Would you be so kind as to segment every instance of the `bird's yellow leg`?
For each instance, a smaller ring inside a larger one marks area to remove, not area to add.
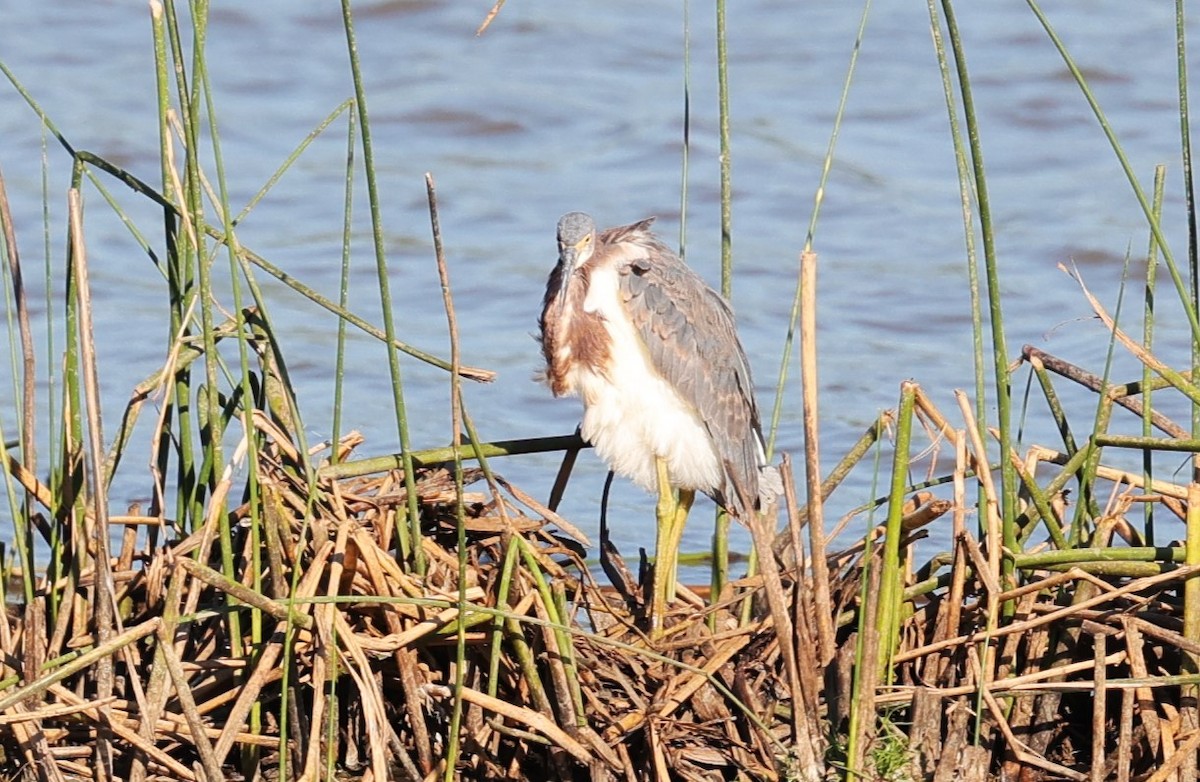
[[[661,635],[663,619],[667,604],[674,595],[677,563],[677,536],[674,530],[678,504],[671,486],[665,460],[656,457],[658,492],[656,511],[657,528],[652,588],[652,600],[650,611],[651,637],[656,638]]]
[[[656,548],[653,584],[653,600],[651,608],[651,636],[656,637],[662,632],[662,623],[667,604],[674,598],[677,584],[678,554],[685,523],[695,496],[694,490],[680,489],[677,496],[671,487],[666,462],[659,457],[656,461],[659,494],[656,507],[657,525]]]
[[[674,597],[676,590],[678,563],[678,554],[681,544],[681,539],[689,512],[695,497],[695,490],[680,488],[678,492],[678,500],[675,507],[671,530],[672,538],[670,542],[671,560],[672,566],[670,570],[670,581],[667,587],[667,593],[670,597]]]

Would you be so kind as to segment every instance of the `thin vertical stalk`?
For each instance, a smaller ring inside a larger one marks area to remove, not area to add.
[[[55,306],[53,281],[55,274],[51,267],[50,219],[49,215],[50,199],[46,137],[43,131],[41,149],[41,188],[42,204],[44,276],[45,302],[44,316],[46,324],[46,356],[57,356],[54,339]],[[48,360],[46,381],[47,387],[46,401],[47,409],[47,440],[51,451],[50,460],[52,464],[55,458],[53,448],[57,440],[56,431],[57,404],[56,399],[57,376],[55,362]],[[59,476],[61,471],[52,466],[50,469],[53,476]],[[58,477],[51,477],[52,486]]]
[[[838,138],[848,99],[849,94],[871,7],[871,0],[865,0],[833,124],[820,178],[814,196],[814,201],[801,258],[813,251],[815,233]],[[798,274],[787,331],[781,356],[765,450],[768,461],[772,459],[781,418],[784,395],[797,327],[800,319],[803,294],[802,271],[798,269]],[[757,569],[757,551],[751,548],[748,565],[748,574],[753,575]],[[751,606],[748,600],[743,606],[741,617],[743,624],[748,621]]]
[[[1063,443],[1063,447],[1068,456],[1073,456],[1078,449],[1067,415],[1043,362],[1039,355],[1032,355],[1029,360],[1034,373],[1037,378],[1050,412]]]
[[[453,704],[444,767],[444,779],[449,782],[455,778],[460,747],[463,701],[461,693],[465,684],[466,653],[468,557],[463,489],[462,426],[460,362],[460,350],[457,324],[441,233],[435,184],[432,174],[426,173],[425,178],[435,258],[447,321],[450,344],[450,378],[452,445],[454,457],[455,506],[458,582]]]
[[[834,154],[852,83],[858,57],[864,37],[872,0],[865,1],[834,118],[832,131],[823,161],[821,174],[814,195],[812,210],[802,253],[813,251],[816,228],[834,158]],[[797,326],[800,316],[802,291],[799,268],[786,336],[782,352],[766,447],[768,459],[772,456],[782,413],[783,393],[787,378]]]
[[[22,458],[25,468],[37,475],[36,434],[36,364],[32,332],[15,230],[3,175],[0,171],[0,230],[3,236],[3,255],[7,261],[7,268],[16,315],[22,357],[21,380],[20,437]],[[31,494],[26,492],[26,506],[33,500]]]
[[[224,461],[221,447],[224,429],[220,398],[219,356],[216,348],[213,287],[211,263],[205,250],[202,231],[196,230],[194,256],[198,288],[201,337],[204,353],[205,382],[201,388],[198,403],[202,418],[201,432],[205,466],[202,470],[201,479],[211,489],[222,470]],[[199,158],[200,142],[202,79],[199,75],[203,69],[206,53],[208,0],[198,0],[190,5],[192,12],[192,81],[190,94],[180,93],[180,104],[189,104],[183,126],[186,148],[185,163],[186,209],[190,213],[192,224],[197,227],[204,225],[204,211]],[[226,574],[232,573],[232,536],[225,515],[221,514],[223,521],[221,532],[222,548],[229,560],[223,564]]]
[[[161,191],[165,202],[162,208],[165,252],[164,262],[168,293],[169,341],[182,334],[184,315],[185,278],[179,254],[178,237],[179,222],[170,203],[173,175],[168,117],[170,110],[170,85],[168,71],[167,35],[162,1],[152,0],[149,5],[154,57],[160,160]],[[188,529],[185,500],[190,492],[183,476],[192,474],[184,465],[189,465],[192,446],[190,426],[185,417],[189,405],[179,405],[168,399],[161,429],[154,447],[152,475],[156,484],[150,514],[163,514],[167,509],[160,506],[166,493],[165,478],[168,470],[173,437],[169,431],[173,421],[179,443],[176,495],[176,516],[183,528]],[[168,680],[164,652],[160,643],[155,650],[155,658],[145,689],[147,697],[139,731],[143,739],[149,739],[165,702]],[[164,637],[174,637],[183,579],[173,579],[168,589],[163,608]],[[140,782],[146,777],[146,760],[135,754],[129,773],[129,782]],[[174,400],[181,399],[180,391],[187,388],[185,378],[189,370],[185,367],[176,371],[166,383],[173,383]]]
[[[1026,0],[1027,4],[1060,54],[1068,70],[1080,88],[1117,158],[1147,221],[1161,252],[1187,319],[1193,341],[1200,342],[1200,321],[1197,314],[1198,306],[1184,280],[1159,222],[1154,216],[1151,204],[1137,177],[1129,160],[1120,144],[1115,132],[1087,83],[1081,71],[1035,0]]]
[[[816,253],[810,251],[801,254],[801,267],[802,313],[800,350],[807,506],[807,516],[811,545],[811,560],[816,606],[831,606],[828,565],[825,550],[824,501],[822,491],[819,438],[819,406],[816,335],[817,331],[817,258]],[[836,654],[834,630],[830,611],[818,610],[816,614],[819,644],[819,659],[822,666],[828,664]]]
[[[170,87],[168,71],[168,37],[162,1],[153,0],[150,4],[154,51],[161,176],[161,189],[164,197],[163,220],[166,277],[168,293],[169,342],[183,335],[191,280],[180,243],[179,219],[171,203],[175,176],[169,116],[171,110]],[[192,463],[193,436],[190,418],[191,405],[177,403],[188,398],[190,367],[183,367],[176,371],[172,380],[174,393],[167,401],[168,413],[163,419],[166,424],[159,436],[155,453],[157,489],[155,493],[155,505],[165,493],[164,477],[167,473],[172,445],[172,425],[178,442],[176,504],[176,516],[185,530],[190,530],[190,517],[187,511],[187,499],[192,493],[192,478],[195,473]],[[151,508],[151,515],[164,512],[165,508]],[[178,210],[182,213],[182,203],[177,203]]]
[[[179,226],[171,214],[165,218],[169,289],[172,307],[169,339],[190,337],[189,314],[195,292],[195,270],[192,262],[199,254],[195,212],[188,206],[191,202],[177,171],[169,115],[171,111],[164,81],[159,88],[160,94],[159,116],[163,174],[163,192],[176,203]],[[178,422],[177,513],[185,529],[194,529],[204,522],[202,466],[197,463],[193,427],[196,414],[192,401],[191,368],[186,368],[175,375],[174,404]],[[191,90],[185,65],[174,0],[163,2],[163,39],[169,47],[170,66],[175,78],[180,120],[186,126],[191,123],[192,108],[188,98]],[[165,60],[159,67],[165,81],[168,72]],[[191,155],[190,145],[184,156]]]
[[[379,195],[375,171],[371,132],[351,8],[351,0],[342,0],[343,22],[359,119],[364,166],[376,261],[377,281],[379,286],[390,377],[404,472],[409,529],[407,538],[402,534],[398,534],[398,551],[401,557],[411,557],[413,568],[418,574],[424,574],[426,567],[424,550],[421,544],[422,537],[401,371],[398,354],[392,347],[396,333],[393,315]]]
[[[1011,420],[1011,390],[1008,372],[1008,350],[1006,344],[998,267],[981,139],[965,55],[956,22],[951,0],[942,0],[943,13],[955,62],[969,144],[983,250],[992,342],[992,352],[996,398],[1001,477],[1001,514],[1003,545],[1015,553],[1018,549],[1016,523],[1016,469],[1008,457],[1012,443]],[[1002,564],[1002,577],[1005,588],[1013,586],[1013,567],[1011,559],[1006,558]]]
[[[874,516],[875,505],[869,509],[862,555],[863,569],[859,586],[859,602],[862,607],[858,613],[850,698],[848,734],[846,752],[848,766],[847,779],[862,778],[862,756],[865,749],[867,728],[862,723],[874,719],[873,696],[878,679],[877,670],[879,629],[875,621],[879,615],[879,572],[874,554],[875,529]],[[882,439],[876,439],[870,491],[870,496],[877,496],[882,452]]]
[[[1093,425],[1093,436],[1089,441],[1089,445],[1085,450],[1088,455],[1082,466],[1078,481],[1079,493],[1068,541],[1070,547],[1079,546],[1083,540],[1088,519],[1097,517],[1099,510],[1094,490],[1097,470],[1103,450],[1095,441],[1094,435],[1107,432],[1113,406],[1112,398],[1105,394],[1100,394],[1098,398],[1097,411]]]
[[[892,660],[899,637],[900,611],[903,587],[900,563],[900,539],[902,535],[901,525],[908,468],[916,385],[907,380],[902,385],[897,420],[896,440],[888,507],[880,581],[880,597],[875,625],[880,631],[879,671],[882,680],[890,683],[892,676]]]
[[[73,187],[68,193],[72,274],[78,299],[80,356],[87,417],[87,450],[90,454],[89,460],[94,533],[93,592],[94,631],[98,645],[104,645],[112,639],[114,616],[114,588],[112,575],[107,502],[104,475],[105,455],[99,393],[99,379],[96,361],[86,252],[83,231],[81,194]],[[111,737],[107,730],[98,730],[94,756],[97,764],[94,770],[97,779],[111,779],[113,772]],[[102,702],[111,697],[114,690],[113,658],[105,656],[96,663],[96,698]],[[108,709],[100,706],[102,713]]]
[[[941,76],[959,184],[962,209],[972,327],[973,362],[974,366],[976,418],[982,425],[986,420],[986,363],[984,357],[983,323],[978,260],[973,212],[974,190],[958,115],[957,103],[954,94],[953,80],[946,55],[936,0],[927,0],[931,34]]]
[[[727,300],[731,298],[732,286],[732,204],[731,159],[726,13],[726,0],[716,0],[716,28],[719,117],[721,254],[721,293]]]
[[[1183,0],[1176,0],[1177,79],[1179,104],[1181,157],[1184,186],[1184,194],[1188,228],[1187,239],[1188,266],[1191,283],[1191,303],[1194,309],[1200,307],[1200,272],[1198,268],[1197,223],[1190,128],[1190,117],[1188,93],[1186,34],[1186,19]],[[1193,382],[1200,382],[1200,334],[1193,339]],[[1192,406],[1192,424],[1193,438],[1200,433],[1200,406]],[[1199,455],[1193,469],[1200,467]]]
[[[63,377],[63,446],[62,480],[56,500],[62,505],[57,509],[57,517],[71,521],[64,527],[65,536],[76,550],[70,566],[75,569],[70,575],[77,584],[83,571],[88,547],[80,538],[83,527],[84,512],[82,490],[82,470],[80,450],[84,437],[82,412],[84,408],[81,390],[80,346],[78,337],[80,333],[77,282],[76,275],[68,271],[65,276],[66,340]],[[72,173],[71,188],[78,189],[81,182],[81,167],[76,160]],[[74,261],[73,250],[70,244],[72,236],[68,233],[67,262],[69,271]],[[68,501],[72,501],[75,507],[66,507]]]
[[[1177,67],[1182,165],[1188,230],[1187,239],[1188,266],[1191,283],[1191,303],[1193,310],[1200,309],[1200,269],[1197,262],[1197,223],[1191,147],[1188,91],[1185,14],[1183,0],[1176,0]],[[1200,561],[1200,510],[1196,506],[1200,498],[1200,453],[1192,458],[1192,481],[1189,487],[1189,504],[1187,514],[1187,564]],[[1200,578],[1190,577],[1185,587],[1185,625],[1189,625],[1190,632],[1184,632],[1192,640],[1200,639]],[[1200,694],[1200,687],[1192,685],[1184,688],[1181,711],[1185,727],[1195,729],[1200,718],[1195,701]],[[1192,342],[1192,382],[1200,382],[1200,334],[1194,334]],[[1190,749],[1181,766],[1180,778],[1191,778],[1196,776],[1196,751]],[[1191,408],[1191,428],[1193,438],[1200,436],[1200,405],[1193,404]],[[1186,670],[1194,672],[1200,669],[1200,658],[1193,654],[1187,660]]]
[[[35,355],[15,231],[3,176],[0,172],[0,228],[3,238],[0,254],[7,262],[6,271],[18,322],[23,360],[21,402],[19,413],[21,459],[25,468],[36,475],[36,378]],[[28,489],[24,493],[23,504],[18,501],[10,472],[7,468],[10,457],[6,446],[0,441],[0,458],[5,475],[14,530],[14,540],[22,565],[22,594],[25,605],[31,605],[34,598],[34,560],[32,542],[25,534],[30,527],[27,520],[32,511],[33,495]],[[10,315],[10,328],[12,308],[6,308]]]
[[[352,110],[348,116],[346,163],[346,181],[345,185],[341,272],[339,286],[339,306],[346,310],[348,306],[348,297],[351,253],[355,146],[356,142],[356,115]],[[340,461],[339,446],[341,431],[342,402],[344,386],[344,372],[346,337],[346,320],[339,317],[337,325],[333,410],[331,429],[331,447],[330,462],[335,465]]]
[[[1188,488],[1188,501],[1186,517],[1185,565],[1190,566],[1200,565],[1200,482],[1193,481]],[[1192,576],[1187,579],[1184,586],[1184,636],[1193,641],[1200,642],[1200,578]],[[1185,672],[1195,672],[1200,669],[1200,661],[1195,654],[1190,652],[1184,655],[1185,665]]]
[[[505,544],[500,576],[497,592],[496,605],[498,611],[493,617],[493,628],[489,654],[489,662],[487,678],[487,694],[495,698],[498,689],[500,664],[503,653],[502,647],[506,622],[512,619],[511,615],[500,613],[508,609],[514,571],[520,558],[520,553],[515,536],[510,534]]]
[[[1112,324],[1103,373],[1097,395],[1097,408],[1092,427],[1094,446],[1096,436],[1107,432],[1115,403],[1114,398],[1109,392],[1112,364],[1117,342],[1117,326],[1123,309],[1125,286],[1130,258],[1127,254],[1123,268],[1117,302],[1112,318]],[[1086,520],[1099,518],[1100,510],[1095,494],[1095,478],[1102,452],[1101,447],[1096,446],[1085,465],[1080,488],[1080,495],[1074,519],[1070,544],[1074,546],[1080,544]]]
[[[1152,234],[1149,241],[1144,299],[1143,332],[1143,346],[1149,353],[1153,348],[1155,286],[1158,257],[1158,245]],[[1152,399],[1154,374],[1150,367],[1143,363],[1142,374],[1142,436],[1149,437],[1153,434],[1152,413]],[[1153,200],[1153,212],[1156,219],[1161,219],[1162,207],[1165,189],[1165,166],[1160,164],[1155,169]],[[1154,546],[1154,503],[1144,503],[1144,536],[1146,545]],[[1146,487],[1152,485],[1153,473],[1153,451],[1149,449],[1143,451],[1143,475]]]
[[[716,0],[717,73],[718,77],[720,172],[721,285],[721,292],[726,300],[730,300],[732,291],[732,204],[731,163],[727,47],[726,8],[725,0]],[[718,601],[726,583],[729,566],[729,550],[728,539],[730,523],[729,515],[718,508],[714,525],[711,583],[713,599]]]
[[[263,568],[261,560],[263,528],[258,477],[258,440],[252,419],[254,394],[251,376],[250,355],[239,272],[240,247],[235,234],[216,114],[204,56],[197,56],[193,73],[197,95],[203,98],[219,193],[218,215],[224,235],[224,245],[228,256],[240,370],[241,422],[246,438],[250,468],[247,472],[246,491],[248,496],[251,584],[256,591],[261,591]],[[288,705],[290,665],[285,664],[281,706],[279,710],[280,729],[279,764],[281,777],[287,778],[289,728],[298,727],[291,724]],[[222,473],[224,419],[221,418],[208,449],[215,455],[212,461],[214,479]],[[207,2],[192,4],[192,24],[197,33],[199,50],[207,32]],[[250,614],[250,645],[258,649],[264,640],[263,613],[253,608]],[[209,501],[223,506],[208,510],[220,514],[222,538],[232,545],[232,529],[226,538],[227,515],[224,511],[224,493],[215,491]],[[250,732],[257,734],[262,730],[263,708],[256,702],[249,717]],[[259,760],[258,747],[246,747],[243,751],[247,768],[256,768]],[[215,355],[215,335],[209,334],[212,324],[211,318],[203,322],[206,348],[211,339]],[[224,575],[236,578],[231,550],[227,565],[223,560]],[[230,638],[234,653],[238,654],[243,642],[240,636]],[[262,372],[265,386],[273,372],[265,366]],[[257,315],[265,324],[268,313],[261,307]],[[292,629],[289,623],[285,644],[290,646]],[[202,258],[202,269],[210,269],[206,258]],[[206,275],[201,273],[201,290]],[[198,158],[198,149],[191,157]]]
[[[690,8],[690,0],[683,0],[683,117],[681,155],[680,218],[679,235],[679,257],[686,261],[686,237],[690,150],[690,103],[691,63]]]

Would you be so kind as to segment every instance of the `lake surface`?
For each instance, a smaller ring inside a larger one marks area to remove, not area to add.
[[[684,79],[684,9],[680,3],[511,1],[482,38],[474,34],[491,4],[428,0],[355,4],[400,337],[431,352],[447,355],[446,329],[432,250],[423,174],[435,175],[465,362],[498,371],[496,383],[468,387],[468,406],[486,440],[571,433],[579,419],[578,401],[555,400],[531,379],[540,359],[533,335],[545,278],[555,260],[554,223],[563,212],[584,209],[608,226],[655,215],[669,245],[679,241]],[[955,389],[972,387],[971,334],[961,208],[947,116],[924,3],[877,3],[869,20],[815,240],[820,259],[820,377],[824,462],[832,466],[880,410],[896,405],[899,381],[914,377],[949,414]],[[1011,353],[1028,341],[1101,372],[1108,342],[1077,289],[1056,264],[1075,262],[1098,296],[1114,307],[1125,256],[1144,257],[1148,231],[1131,189],[1082,95],[1026,4],[959,4],[986,159]],[[852,3],[749,0],[730,4],[728,24],[732,128],[734,305],[759,386],[760,404],[769,416],[804,238],[861,9]],[[233,204],[246,202],[299,142],[352,92],[338,5],[273,1],[213,4],[207,58]],[[150,182],[159,181],[150,18],[144,3],[0,3],[0,56],[76,148],[99,154]],[[1049,17],[1075,55],[1147,189],[1156,163],[1169,165],[1167,233],[1177,257],[1185,257],[1176,101],[1174,25],[1169,5],[1074,1],[1046,4]],[[164,281],[92,187],[86,189],[87,231],[107,428],[110,437],[131,387],[162,364],[167,339]],[[344,114],[307,151],[239,228],[240,242],[335,299],[340,259],[346,127]],[[0,83],[0,154],[39,328],[47,321],[42,262],[47,242],[54,276],[63,266],[68,159],[13,89]],[[715,285],[719,278],[718,122],[713,5],[692,2],[687,260]],[[311,440],[329,434],[336,321],[278,284],[267,283],[271,315],[281,334]],[[345,425],[368,435],[360,455],[387,454],[398,447],[384,354],[378,342],[353,332],[346,370]],[[414,447],[435,447],[450,439],[446,374],[406,358],[404,365]],[[351,307],[381,323],[365,191],[359,177]],[[653,544],[653,498],[618,480],[613,511],[623,522],[614,535],[628,557]],[[595,532],[604,469],[590,452],[582,457],[562,510],[586,531]],[[508,459],[497,469],[536,496],[547,496],[558,457]],[[1160,295],[1159,346],[1168,360],[1186,359],[1186,334],[1167,286]],[[112,498],[115,511],[149,495],[144,456],[128,457]],[[790,372],[777,445],[798,454],[801,446],[799,376]],[[142,232],[157,241],[155,210],[108,182]],[[867,499],[871,475],[862,470],[832,502],[833,516]],[[707,548],[709,512],[697,510],[683,548]],[[1135,284],[1126,296],[1126,326],[1140,334],[1141,295]],[[1036,405],[1028,438],[1056,443]],[[42,235],[43,155],[48,165],[49,237]],[[1120,354],[1115,377],[1128,380],[1140,370]],[[1087,398],[1068,394],[1077,403],[1081,428],[1091,421]],[[2,405],[6,438],[15,431],[12,405]],[[12,388],[6,362],[0,386]]]

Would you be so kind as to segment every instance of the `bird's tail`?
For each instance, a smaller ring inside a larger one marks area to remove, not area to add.
[[[724,504],[727,511],[734,517],[745,523],[750,521],[749,516],[757,512],[769,511],[774,504],[783,493],[783,486],[781,473],[778,467],[770,465],[759,465],[757,477],[757,495],[753,495],[752,488],[743,485],[743,481],[737,480],[734,473],[726,471],[730,478]]]
[[[783,493],[782,475],[778,466],[772,465],[763,465],[759,467],[758,494],[758,506],[762,509],[766,509],[778,499]]]

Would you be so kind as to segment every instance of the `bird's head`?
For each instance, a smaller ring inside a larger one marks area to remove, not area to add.
[[[596,235],[596,224],[590,215],[580,212],[570,212],[560,218],[557,228],[557,237],[559,253],[559,262],[562,268],[562,285],[566,285],[574,270],[588,261],[593,253]]]

